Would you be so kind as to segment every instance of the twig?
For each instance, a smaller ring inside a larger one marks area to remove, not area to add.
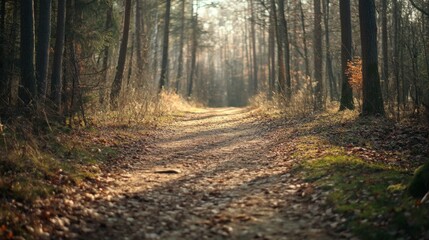
[[[53,131],[50,124],[45,110],[43,110],[44,115],[45,119],[46,122],[51,132],[53,132]]]
[[[421,200],[420,203],[422,204],[426,202],[429,198],[429,190]]]

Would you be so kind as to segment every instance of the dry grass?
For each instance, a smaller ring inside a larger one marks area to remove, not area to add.
[[[271,117],[280,116],[290,118],[299,118],[308,116],[314,114],[314,109],[311,97],[306,91],[299,91],[293,95],[290,100],[287,99],[283,96],[276,94],[270,100],[267,95],[262,93],[251,99],[250,105],[255,108],[260,115],[265,116]],[[338,102],[327,102],[326,105],[326,110],[330,112],[333,111],[338,111],[339,107]]]
[[[140,125],[146,125],[150,126],[155,124],[156,125],[171,117],[174,114],[178,112],[193,108],[194,104],[188,102],[180,96],[173,92],[165,91],[159,94],[138,94],[132,91],[129,95],[121,97],[121,108],[117,111],[103,111],[95,112],[92,117],[92,122],[96,125],[125,125],[129,126]]]

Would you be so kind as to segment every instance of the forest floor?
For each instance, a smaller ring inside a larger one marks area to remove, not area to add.
[[[278,239],[416,239],[429,237],[428,205],[417,206],[403,193],[415,168],[428,159],[428,129],[411,123],[399,124],[383,119],[359,118],[356,113],[326,113],[304,118],[290,118],[261,116],[256,109],[244,108],[222,108],[218,109],[195,109],[177,114],[172,121],[159,129],[143,130],[139,128],[115,127],[101,127],[79,136],[89,141],[110,147],[109,161],[99,165],[93,165],[95,176],[44,200],[36,200],[26,211],[43,219],[39,226],[26,226],[26,232],[38,239]],[[108,150],[99,148],[100,152]]]

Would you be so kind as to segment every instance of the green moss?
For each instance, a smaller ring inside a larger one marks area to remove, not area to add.
[[[429,190],[429,162],[426,163],[415,170],[414,176],[410,183],[408,187],[408,192],[412,197],[417,198],[422,198]]]
[[[400,169],[396,169],[386,165],[369,163],[359,158],[342,154],[334,154],[319,158],[304,162],[299,168],[303,178],[307,181],[312,183],[320,188],[329,189],[328,202],[333,206],[336,211],[348,217],[347,226],[353,230],[355,234],[363,239],[396,239],[399,233],[416,237],[421,236],[425,229],[429,228],[429,223],[426,218],[429,213],[429,209],[415,209],[413,201],[404,194],[405,187],[410,178],[410,173]]]

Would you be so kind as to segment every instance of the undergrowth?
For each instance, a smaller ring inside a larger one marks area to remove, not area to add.
[[[118,146],[132,142],[136,142],[148,135],[148,130],[172,119],[172,114],[192,108],[191,104],[187,103],[176,94],[163,92],[160,100],[147,103],[133,100],[135,104],[130,104],[116,112],[107,111],[90,115],[91,125],[85,128],[79,127],[73,129],[60,123],[29,120],[23,117],[19,117],[0,123],[0,224],[0,240],[6,234],[13,233],[17,235],[23,234],[22,228],[16,227],[31,223],[32,219],[27,213],[25,206],[31,206],[33,202],[64,192],[66,188],[79,186],[83,181],[92,181],[109,166],[110,162],[118,157]]]
[[[292,118],[300,118],[315,114],[314,107],[310,96],[305,90],[301,90],[296,93],[289,99],[287,99],[283,96],[275,92],[271,97],[263,93],[258,94],[250,100],[250,105],[257,110],[258,114],[262,116],[273,118],[283,117]],[[326,110],[331,113],[333,109],[338,109],[339,107],[338,102],[330,102],[326,104]]]
[[[121,98],[122,107],[117,111],[110,111],[106,110],[102,111],[94,111],[92,118],[93,122],[98,125],[119,125],[124,124],[128,126],[135,125],[157,125],[166,121],[169,121],[174,114],[193,108],[194,103],[190,103],[174,92],[166,91],[162,91],[159,96],[156,94],[151,95],[147,94],[140,96],[134,96],[132,93],[128,96]]]
[[[414,169],[428,160],[427,129],[423,126],[413,123],[399,123],[383,118],[361,118],[356,111],[337,112],[329,109],[327,112],[311,115],[296,121],[289,119],[287,127],[295,131],[288,141],[292,142],[295,150],[291,157],[299,160],[294,170],[298,177],[311,184],[316,188],[328,192],[327,199],[328,206],[345,219],[345,227],[362,239],[419,239],[428,237],[429,222],[426,220],[429,213],[429,204],[416,205],[416,199],[412,199],[407,193],[406,189],[413,176]]]
[[[414,201],[405,192],[408,183],[411,179],[412,173],[400,168],[395,168],[381,164],[367,162],[359,158],[345,154],[326,156],[306,162],[300,167],[305,181],[311,182],[318,187],[322,187],[325,191],[329,191],[328,201],[334,208],[336,212],[340,213],[347,218],[347,227],[351,229],[355,234],[363,239],[397,239],[401,237],[406,236],[417,239],[423,236],[429,227],[429,222],[426,220],[429,213],[429,208],[426,206],[416,207]]]
[[[21,225],[25,222],[31,223],[31,217],[26,215],[26,211],[22,206],[29,206],[38,199],[43,199],[55,194],[60,194],[68,187],[78,186],[83,181],[93,179],[99,172],[99,168],[92,167],[103,161],[107,161],[106,157],[102,151],[93,151],[93,149],[107,149],[107,147],[93,144],[88,141],[83,142],[71,129],[51,123],[50,129],[42,129],[29,121],[20,119],[6,125],[1,137],[0,150],[0,180],[0,224],[11,228],[15,234],[20,234],[21,229],[13,227]]]

